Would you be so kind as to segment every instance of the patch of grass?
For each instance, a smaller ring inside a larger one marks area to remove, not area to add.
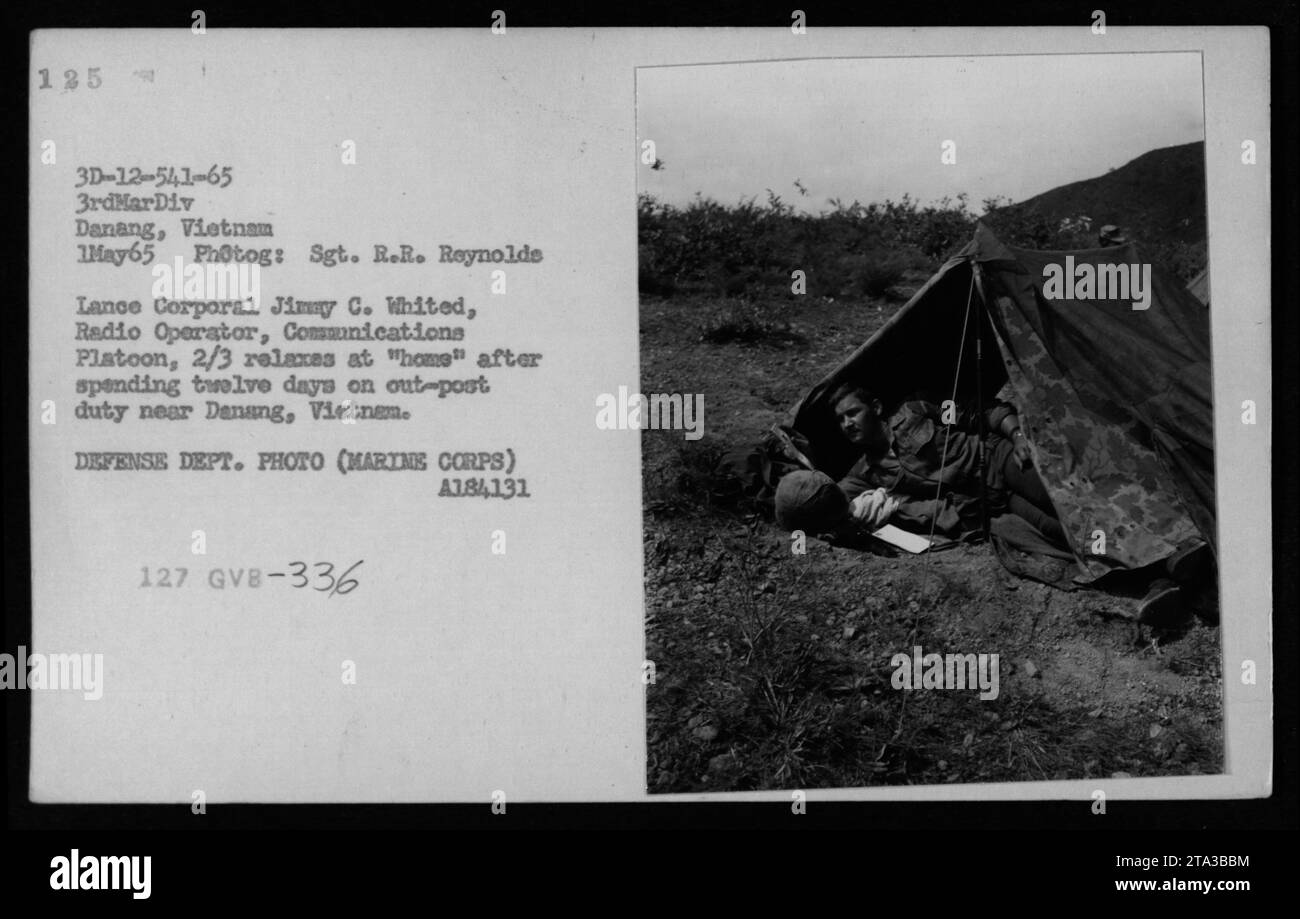
[[[712,537],[702,555],[716,568],[707,615],[696,598],[655,615],[666,628],[655,630],[655,642],[664,641],[670,662],[666,693],[652,692],[650,710],[657,743],[652,744],[661,766],[653,780],[657,790],[698,790],[719,786],[743,790],[815,784],[839,763],[869,755],[844,703],[834,697],[852,684],[856,669],[842,650],[817,640],[816,630],[826,621],[814,601],[800,595],[798,582],[776,585],[770,570],[773,548],[760,546],[750,529],[742,539]],[[688,696],[673,690],[685,685],[692,687]]]
[[[702,320],[701,340],[710,344],[738,343],[747,344],[769,344],[786,345],[803,342],[803,336],[796,332],[788,321],[772,316],[770,312],[751,302],[741,301],[728,304],[713,311]]]
[[[652,446],[662,457],[651,473],[648,469],[643,476],[643,502],[647,513],[663,516],[670,516],[707,511],[714,502],[715,470],[724,451],[722,445],[707,436],[695,441],[682,440],[680,432],[642,431],[643,449],[649,450]]]
[[[1117,772],[1140,776],[1212,773],[1222,768],[1214,673],[1184,689],[1154,689],[1101,703],[1092,700],[1114,678],[1098,672],[1081,699],[1023,670],[1027,657],[1051,667],[1047,647],[1033,634],[1038,627],[1054,636],[1071,622],[1065,595],[1036,588],[1013,610],[979,588],[980,553],[972,548],[968,564],[942,566],[907,557],[889,564],[816,545],[804,556],[791,556],[788,540],[757,524],[705,513],[647,529],[656,535],[647,544],[647,657],[657,662],[659,682],[648,689],[649,783],[654,793],[1041,780],[1110,776]],[[908,692],[893,688],[891,657],[915,645],[934,652],[999,652],[1000,694],[995,700],[980,700],[976,692]],[[1218,631],[1206,628],[1181,647],[1181,657],[1213,656]],[[1039,597],[1055,598],[1059,619],[1041,611]]]

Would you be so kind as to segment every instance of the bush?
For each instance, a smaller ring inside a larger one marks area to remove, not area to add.
[[[737,342],[750,344],[764,342],[783,344],[802,341],[802,336],[795,332],[789,322],[771,317],[752,303],[742,302],[725,306],[712,312],[704,319],[701,340],[711,344]]]
[[[643,500],[646,511],[661,516],[669,516],[698,513],[712,505],[714,500],[715,482],[714,470],[725,451],[720,443],[709,437],[696,441],[687,441],[674,445],[660,444],[659,448],[665,460],[654,472],[643,476]],[[643,431],[641,435],[645,451],[648,438],[665,436],[660,432]]]
[[[1186,283],[1195,278],[1207,265],[1207,249],[1205,241],[1192,242],[1173,241],[1163,245],[1157,245],[1151,248],[1151,254],[1154,261]]]
[[[671,206],[643,193],[637,201],[641,292],[661,296],[699,294],[716,298],[759,297],[793,300],[792,273],[801,269],[806,275],[806,295],[839,298],[884,297],[912,270],[930,273],[970,241],[977,221],[984,220],[1004,243],[1028,249],[1063,250],[1096,247],[1094,220],[1083,214],[1054,219],[1013,206],[1008,199],[994,198],[983,201],[984,216],[974,214],[964,194],[923,206],[909,196],[868,205],[831,199],[819,214],[798,212],[769,189],[766,204],[749,197],[730,207],[699,195],[686,207]],[[1205,265],[1205,242],[1149,246],[1152,256],[1186,281]],[[729,326],[719,318],[715,334],[730,340],[761,340],[781,331],[741,317]]]
[[[864,257],[865,264],[858,274],[856,280],[863,293],[873,297],[883,297],[897,284],[901,282],[909,267],[909,260],[902,254],[894,252],[876,251]]]

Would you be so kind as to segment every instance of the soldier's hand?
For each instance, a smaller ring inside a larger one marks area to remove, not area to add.
[[[1013,454],[1019,467],[1023,469],[1030,467],[1033,459],[1032,450],[1027,440],[1021,431],[1017,430],[1013,435]]]
[[[851,512],[854,518],[869,529],[877,529],[885,523],[898,507],[900,502],[898,498],[888,496],[882,487],[862,494],[851,502]]]

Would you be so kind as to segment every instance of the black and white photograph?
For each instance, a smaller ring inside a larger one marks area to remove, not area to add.
[[[1032,909],[1034,884],[1108,897],[1265,889],[1259,833],[1226,845],[1204,833],[1295,824],[1295,456],[1286,437],[1294,373],[1294,131],[1296,10],[990,8],[536,7],[70,7],[6,7],[11,108],[23,123],[9,288],[21,292],[0,376],[14,410],[7,434],[0,697],[6,716],[7,827],[41,834],[13,860],[13,887],[64,905],[287,893],[399,895],[426,882],[431,856],[405,832],[349,846],[335,830],[837,829],[883,840],[869,874],[891,893],[933,881]],[[1149,828],[1194,836],[1162,842],[1130,835]]]
[[[643,432],[646,652],[656,671],[647,693],[647,784],[652,793],[927,785],[1219,774],[1224,764],[1210,312],[1234,306],[1209,300],[1202,69],[1198,53],[834,59],[643,68],[637,74],[638,134],[646,161],[638,186],[641,392],[681,394],[704,420],[700,430]]]

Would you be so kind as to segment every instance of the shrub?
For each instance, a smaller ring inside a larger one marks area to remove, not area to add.
[[[862,292],[871,297],[883,297],[897,284],[901,282],[910,265],[906,256],[900,253],[878,250],[863,257],[863,266],[859,271],[855,279]]]
[[[799,212],[769,189],[766,204],[749,197],[729,206],[699,195],[684,208],[667,204],[643,193],[637,201],[641,292],[662,296],[698,294],[726,298],[749,297],[792,299],[791,276],[796,268],[806,273],[808,295],[841,298],[886,296],[910,269],[928,273],[970,241],[977,220],[985,220],[1002,241],[1014,246],[1045,251],[1096,247],[1095,220],[1081,213],[1056,220],[1016,206],[1004,198],[985,199],[983,217],[973,213],[964,194],[922,206],[909,196],[867,205],[832,198],[819,214]],[[1152,256],[1187,281],[1205,265],[1204,242],[1148,246]],[[759,340],[779,331],[752,320],[737,319],[729,328],[720,320],[715,334],[730,340]]]
[[[765,342],[782,344],[801,341],[803,337],[795,332],[789,322],[769,316],[752,303],[743,302],[730,304],[715,310],[704,318],[701,340],[714,345],[730,342],[753,343]]]
[[[1151,248],[1152,259],[1185,283],[1189,282],[1207,266],[1207,254],[1206,241],[1193,242],[1173,241],[1162,245],[1158,244]]]

